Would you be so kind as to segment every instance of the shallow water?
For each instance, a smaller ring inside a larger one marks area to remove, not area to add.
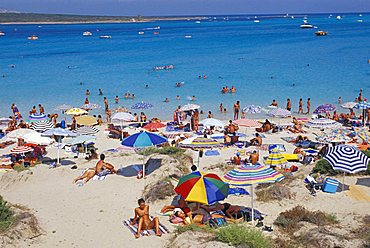
[[[341,21],[324,15],[309,16],[309,22],[330,33],[326,36],[317,38],[314,34],[317,29],[299,29],[303,18],[287,18],[261,19],[261,23],[255,23],[246,17],[240,16],[231,17],[226,22],[221,16],[214,20],[202,20],[199,25],[193,21],[164,21],[148,23],[113,24],[43,25],[1,25],[0,29],[7,34],[0,38],[0,75],[6,75],[0,79],[2,89],[0,93],[0,116],[10,115],[10,103],[16,103],[25,117],[33,105],[40,103],[46,106],[46,112],[52,112],[56,105],[65,103],[80,107],[84,101],[86,88],[91,91],[90,102],[103,105],[103,97],[98,95],[98,88],[102,89],[105,95],[109,99],[111,108],[115,108],[114,98],[117,94],[120,98],[120,104],[129,107],[139,101],[146,101],[153,104],[154,108],[144,112],[170,120],[173,111],[178,105],[188,103],[187,97],[195,95],[196,99],[195,103],[200,105],[204,111],[212,110],[218,117],[229,117],[234,102],[240,99],[242,107],[251,104],[266,106],[275,98],[285,108],[286,97],[292,98],[293,110],[297,111],[299,98],[311,98],[313,108],[320,103],[335,103],[340,95],[346,101],[353,101],[362,87],[366,97],[370,82],[370,66],[367,62],[370,57],[370,14],[362,15],[363,23],[357,22],[358,14],[346,14]],[[153,66],[175,64],[175,70],[153,72]],[[220,90],[225,85],[237,87],[237,94],[221,94]],[[230,113],[226,116],[218,114],[218,107],[221,101]],[[136,100],[124,100],[123,96],[126,91],[136,94]],[[26,37],[33,34],[40,36],[38,41],[29,41]],[[93,32],[93,36],[83,37],[81,33],[88,30]],[[111,35],[113,39],[99,39],[98,35]],[[179,81],[185,81],[184,85],[178,89],[175,85]],[[208,75],[208,79],[197,79],[202,74]],[[146,29],[161,26],[160,30]],[[166,97],[170,100],[169,104],[163,102]],[[181,101],[176,101],[176,95],[180,95]],[[144,31],[145,35],[138,35],[138,31]],[[191,35],[192,39],[186,39],[184,35]],[[160,35],[154,35],[153,31],[159,31]],[[10,68],[9,64],[14,64],[16,68]]]

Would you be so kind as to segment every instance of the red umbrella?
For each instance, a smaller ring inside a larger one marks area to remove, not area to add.
[[[144,126],[145,129],[150,130],[156,130],[160,128],[166,127],[166,125],[160,122],[154,122],[150,123]]]
[[[10,153],[15,154],[23,154],[34,150],[33,149],[32,147],[24,146],[18,146],[10,150]]]
[[[261,127],[262,125],[262,124],[255,120],[249,119],[239,119],[235,121],[234,122],[240,126],[251,127],[251,128],[254,127]]]

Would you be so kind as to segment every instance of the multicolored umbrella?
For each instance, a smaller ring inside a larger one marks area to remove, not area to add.
[[[216,174],[208,173],[204,173],[196,171],[182,177],[179,181],[175,189],[175,192],[183,197],[186,201],[191,202],[195,202],[208,205],[218,201],[224,200],[228,195],[229,185],[222,181]]]
[[[212,148],[223,147],[223,145],[216,140],[202,137],[194,137],[187,139],[179,143],[179,146],[183,148],[202,149],[208,148]]]
[[[251,119],[239,119],[234,121],[237,125],[246,127],[251,128],[258,128],[262,126],[262,124],[255,120]]]
[[[156,130],[160,128],[166,127],[166,125],[160,122],[154,122],[150,123],[144,126],[143,128],[149,130]]]
[[[90,110],[97,109],[101,108],[101,106],[97,104],[91,103],[87,103],[89,104],[85,104],[80,107],[85,110]]]
[[[93,116],[87,115],[84,115],[76,117],[76,120],[77,124],[81,125],[90,126],[97,124],[97,121],[95,117]]]
[[[317,141],[324,143],[339,142],[348,142],[352,140],[351,138],[343,133],[329,133],[331,134],[326,134],[316,137]]]
[[[254,223],[254,185],[256,184],[269,183],[273,183],[281,181],[285,177],[281,173],[266,166],[258,165],[251,166],[244,166],[234,169],[230,171],[224,175],[224,180],[231,185],[236,186],[251,186],[251,190],[252,202],[251,206],[252,208],[252,223]]]
[[[183,106],[179,109],[182,111],[188,111],[195,110],[200,108],[200,106],[195,104],[187,104]]]
[[[370,144],[370,132],[366,130],[364,129],[366,128],[361,128],[357,130],[356,131],[356,135],[362,139],[362,140],[368,144]]]
[[[260,106],[250,105],[245,107],[241,110],[246,114],[256,114],[261,113],[262,109]]]
[[[322,104],[324,105],[319,105],[315,110],[313,113],[316,114],[320,114],[327,113],[333,111],[337,110],[336,109],[336,107],[334,105],[330,104]]]
[[[31,126],[30,128],[38,132],[44,132],[53,128],[54,124],[49,121],[45,120],[41,120],[43,121],[34,122]]]
[[[10,153],[13,154],[23,154],[28,152],[33,151],[33,148],[28,146],[18,146],[10,150]]]
[[[140,102],[135,104],[130,108],[135,109],[148,109],[153,108],[153,105],[149,103],[144,102]]]
[[[310,128],[316,128],[320,129],[331,128],[337,128],[341,127],[341,124],[333,120],[325,118],[319,118],[311,120],[304,125]]]
[[[44,114],[33,114],[29,116],[29,120],[28,121],[32,123],[33,122],[37,122],[42,120],[46,120],[47,116]]]
[[[282,168],[286,166],[287,162],[286,158],[281,154],[279,149],[277,148],[271,150],[269,156],[264,160],[265,165],[275,168],[275,167],[279,167]]]
[[[280,108],[275,108],[277,109],[273,109],[268,112],[268,115],[274,117],[285,118],[293,115],[292,114],[289,110],[288,110]]]
[[[77,108],[73,108],[68,110],[65,112],[65,114],[70,115],[78,115],[87,114],[87,111],[83,109]]]

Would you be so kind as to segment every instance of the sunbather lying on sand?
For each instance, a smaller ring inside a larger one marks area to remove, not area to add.
[[[100,159],[97,163],[95,167],[96,168],[90,168],[85,171],[82,175],[73,180],[73,183],[75,183],[80,180],[85,180],[84,184],[85,183],[86,183],[90,180],[96,175],[98,175],[104,171],[107,170],[115,174],[118,172],[114,169],[114,166],[104,161],[105,157],[104,153],[100,155]]]
[[[135,211],[135,215],[132,221],[131,225],[135,225],[137,222],[138,226],[137,233],[134,237],[139,238],[142,230],[147,230],[155,228],[157,237],[158,236],[162,236],[159,230],[159,220],[156,216],[153,220],[150,220],[149,215],[149,205],[146,205],[144,199],[139,199],[138,202],[139,207],[135,208],[134,213]]]

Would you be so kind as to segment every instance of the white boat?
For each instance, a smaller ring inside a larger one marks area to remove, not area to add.
[[[336,18],[337,20],[341,20],[342,18],[339,14]]]
[[[103,35],[98,38],[103,39],[110,39],[113,37],[108,35],[107,35]]]
[[[84,31],[86,32],[83,32],[83,36],[92,36],[92,33],[88,31]]]
[[[1,31],[0,32],[0,36],[5,36],[5,33]]]
[[[34,35],[30,36],[26,39],[31,40],[37,40],[40,38],[38,36]]]
[[[190,35],[186,35],[185,38],[190,39],[193,37]]]
[[[254,22],[255,23],[259,23],[261,21],[259,19],[255,19]]]
[[[200,24],[201,22],[200,21],[196,21],[195,23]]]
[[[144,35],[144,33],[145,32],[141,31],[137,33],[140,35]]]
[[[313,28],[313,25],[309,24],[305,18],[303,21],[303,24],[300,25],[300,28],[304,29],[309,28]]]
[[[357,20],[357,22],[364,22],[362,21],[364,20],[361,19]]]

